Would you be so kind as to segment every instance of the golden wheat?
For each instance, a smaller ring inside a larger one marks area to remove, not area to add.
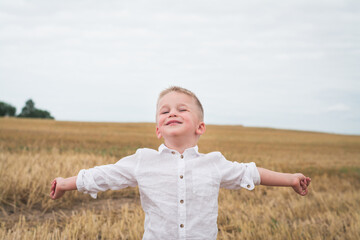
[[[0,118],[0,239],[142,239],[144,215],[141,209],[137,188],[129,188],[119,191],[111,191],[100,193],[97,201],[79,192],[68,192],[61,200],[53,201],[48,197],[51,180],[57,176],[69,177],[76,174],[80,169],[115,162],[122,157],[132,154],[140,147],[157,148],[160,143],[155,137],[155,125],[150,123],[91,123],[25,119]],[[200,152],[221,151],[229,160],[243,162],[255,161],[258,166],[286,172],[302,172],[312,178],[309,196],[301,197],[288,188],[257,187],[254,191],[238,190],[221,190],[219,196],[218,239],[360,239],[360,141],[360,137],[320,133],[242,127],[238,126],[208,126],[206,135],[202,136],[199,144]]]

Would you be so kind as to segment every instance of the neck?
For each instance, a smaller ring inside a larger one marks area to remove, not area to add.
[[[170,141],[173,139],[169,139],[165,141],[164,142],[165,146],[169,148],[177,151],[181,154],[183,154],[184,151],[189,148],[195,147],[197,145],[198,139],[194,139],[193,141]]]

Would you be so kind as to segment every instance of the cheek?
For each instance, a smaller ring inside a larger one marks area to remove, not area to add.
[[[195,125],[196,121],[196,120],[193,116],[189,115],[183,118],[185,122],[189,123],[187,124]]]
[[[164,123],[165,119],[165,117],[163,116],[158,116],[157,121],[157,125],[160,126]]]

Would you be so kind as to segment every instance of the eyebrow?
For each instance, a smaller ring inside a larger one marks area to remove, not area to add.
[[[183,103],[180,104],[176,107],[182,107],[183,106],[187,107],[189,106]]]
[[[179,104],[175,107],[180,107],[185,106],[183,107],[188,107],[188,105],[184,103],[181,103]],[[161,106],[158,108],[160,110],[164,108],[169,107],[169,105],[167,104],[165,104]]]
[[[163,109],[163,108],[167,108],[170,107],[166,104],[161,106],[158,108],[159,111]]]

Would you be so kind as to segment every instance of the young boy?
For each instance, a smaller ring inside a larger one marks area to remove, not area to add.
[[[205,131],[205,125],[203,121],[203,108],[197,97],[191,91],[178,87],[172,87],[163,91],[158,98],[156,116],[156,133],[158,138],[163,138],[164,142],[157,151],[150,149],[138,149],[135,154],[124,158],[114,164],[101,166],[86,170],[81,170],[76,176],[65,179],[57,178],[53,180],[50,195],[51,199],[58,199],[68,190],[77,190],[89,194],[95,199],[97,192],[111,189],[116,190],[131,186],[139,186],[141,204],[145,214],[144,232],[143,239],[216,239],[217,235],[218,195],[220,187],[231,189],[245,188],[251,190],[258,184],[273,186],[290,186],[299,194],[303,196],[307,194],[311,179],[299,173],[295,174],[280,173],[256,167],[254,163],[247,164],[227,161],[219,152],[204,154],[199,153],[197,145],[199,138]]]

